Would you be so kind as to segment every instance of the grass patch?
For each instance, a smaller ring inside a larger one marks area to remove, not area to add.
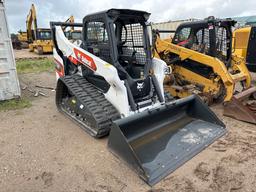
[[[27,108],[32,106],[31,102],[27,99],[23,98],[19,99],[13,99],[5,101],[0,101],[0,111],[14,110],[17,109]]]
[[[54,70],[54,68],[53,59],[49,58],[44,58],[40,59],[25,59],[19,60],[16,62],[17,72],[20,73],[27,73],[44,72],[44,71],[53,72]]]

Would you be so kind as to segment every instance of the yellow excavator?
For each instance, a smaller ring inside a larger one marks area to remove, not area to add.
[[[224,115],[248,122],[252,123],[256,123],[256,104],[255,100],[256,94],[256,87],[251,87],[251,76],[246,66],[244,58],[237,55],[232,54],[232,28],[236,22],[230,19],[216,19],[212,16],[204,20],[183,23],[176,29],[173,39],[160,39],[161,31],[157,30],[153,31],[153,38],[154,56],[163,59],[172,69],[172,75],[165,78],[165,89],[170,92],[173,96],[182,98],[192,94],[198,94],[206,103],[210,104],[218,102],[224,102]]]
[[[52,53],[53,49],[53,43],[51,39],[51,30],[48,28],[39,28],[37,27],[37,23],[36,10],[34,4],[32,4],[31,8],[28,15],[27,16],[26,24],[27,30],[27,37],[29,44],[29,50],[38,54],[41,55],[45,53]]]
[[[72,25],[73,26],[65,25],[67,26],[62,26],[62,31],[63,29],[64,33],[68,40],[72,41],[73,42],[77,41],[79,44],[82,38],[81,34],[81,30],[75,29],[76,28]],[[74,24],[75,22],[74,16],[72,14],[64,23],[70,24]],[[65,29],[69,28],[69,30],[67,30]]]
[[[247,26],[240,28],[236,29],[233,33],[233,36],[234,54],[242,57],[245,58],[248,69],[253,72],[256,72],[256,26]]]
[[[72,15],[63,23],[71,23],[71,24],[75,22],[74,16]],[[64,31],[69,27],[71,32],[73,29],[74,31],[74,26],[67,26],[63,26],[62,29]]]

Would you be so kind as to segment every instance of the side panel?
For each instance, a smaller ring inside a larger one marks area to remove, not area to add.
[[[126,89],[124,83],[120,79],[117,72],[116,68],[112,65],[106,62],[85,50],[72,44],[69,40],[65,37],[61,27],[56,25],[56,31],[55,33],[56,37],[56,41],[59,49],[63,52],[64,56],[68,58],[74,63],[79,63],[84,65],[92,70],[97,75],[103,76],[108,83],[110,84],[110,88],[105,95],[107,99],[112,105],[116,107],[116,108],[122,116],[129,116],[129,106],[127,94]],[[58,59],[55,53],[54,55],[54,59]]]
[[[20,96],[20,89],[17,75],[16,71],[16,67],[15,60],[12,47],[11,40],[9,33],[7,22],[4,5],[2,1],[0,1],[0,100],[5,100],[14,98]]]

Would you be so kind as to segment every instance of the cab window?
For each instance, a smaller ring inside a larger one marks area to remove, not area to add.
[[[175,43],[178,43],[188,40],[191,32],[191,28],[189,27],[184,27],[186,28],[182,28],[176,35],[175,40],[174,38]]]
[[[87,37],[88,41],[93,42],[107,42],[108,40],[108,36],[105,25],[103,22],[89,22],[87,27]]]

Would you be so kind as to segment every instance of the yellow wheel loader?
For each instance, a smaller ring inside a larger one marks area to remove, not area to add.
[[[27,32],[21,31],[22,30],[18,31],[18,36],[17,34],[18,39],[21,43],[21,48],[25,48],[24,49],[28,48],[29,44],[28,45]]]
[[[53,43],[51,39],[51,30],[48,28],[39,28],[37,27],[37,23],[36,10],[34,4],[32,4],[31,8],[28,15],[27,16],[26,24],[27,28],[27,37],[29,44],[29,50],[38,54],[41,55],[45,53],[52,53],[53,49]]]
[[[256,26],[248,26],[240,28],[239,28],[234,31],[233,34],[233,40],[234,54],[239,56],[245,58],[248,69],[252,72],[256,72]]]
[[[23,48],[28,48],[27,34],[26,32],[22,32],[21,30],[17,32],[19,33],[17,34],[11,34],[11,38],[13,47],[13,49],[17,49],[19,50]]]
[[[232,31],[235,21],[230,19],[216,19],[212,16],[204,20],[182,23],[177,29],[173,38],[162,40],[160,37],[161,31],[153,31],[153,40],[154,56],[163,59],[172,69],[172,74],[165,79],[165,89],[169,91],[172,95],[181,98],[186,97],[192,94],[198,94],[206,103],[211,104],[215,102],[225,102],[224,109],[224,115],[230,116],[247,122],[256,123],[256,119],[255,110],[256,106],[255,99],[255,88],[251,87],[251,77],[246,65],[244,58],[236,55],[232,54]]]
[[[163,82],[165,75],[170,72],[165,62],[152,56],[146,23],[150,14],[146,12],[124,9],[111,9],[85,16],[82,23],[51,22],[54,46],[54,58],[56,66],[57,85],[56,90],[56,104],[59,111],[78,124],[91,136],[99,138],[109,134],[108,147],[113,154],[122,159],[134,169],[142,179],[152,186],[205,148],[226,132],[225,126],[209,108],[195,95],[180,99],[174,100],[164,94]],[[82,45],[74,44],[65,37],[63,30],[64,26],[82,27]]]

